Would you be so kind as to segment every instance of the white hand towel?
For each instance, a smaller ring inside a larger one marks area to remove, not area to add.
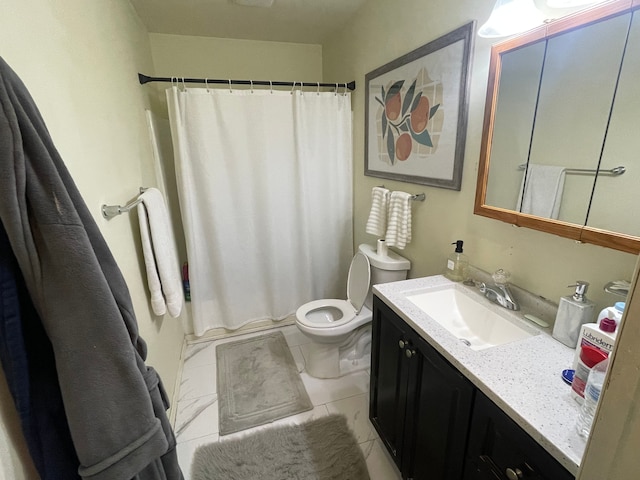
[[[383,236],[387,227],[387,214],[389,197],[390,191],[383,187],[373,187],[372,192],[372,203],[370,212],[365,231],[367,233],[375,235],[379,237]]]
[[[163,315],[167,312],[174,318],[179,316],[183,306],[182,286],[178,261],[169,217],[162,194],[159,190],[150,187],[140,197],[142,201],[138,206],[138,212],[142,244],[148,284],[150,292],[152,309],[156,315]]]
[[[528,169],[523,178],[518,198],[516,209],[524,213],[552,219],[557,219],[559,214],[563,193],[565,177],[565,167],[560,166],[529,164]]]
[[[389,204],[388,224],[385,239],[386,245],[392,247],[394,246],[400,249],[404,249],[407,244],[411,242],[411,199],[412,195],[405,192],[395,191],[391,193]]]

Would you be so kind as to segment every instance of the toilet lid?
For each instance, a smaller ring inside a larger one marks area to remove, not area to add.
[[[370,264],[367,256],[358,251],[353,258],[349,270],[347,288],[347,298],[356,311],[358,314],[363,306],[370,287]]]

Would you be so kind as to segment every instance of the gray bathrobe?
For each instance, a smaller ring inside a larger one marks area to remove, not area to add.
[[[163,479],[172,480],[182,478],[175,453],[175,438],[165,413],[168,402],[156,372],[145,365],[146,345],[140,337],[127,286],[118,267],[54,145],[36,106],[23,83],[0,57],[0,216],[34,305],[52,345],[61,393],[74,446],[80,463],[79,472],[82,477],[93,480]]]

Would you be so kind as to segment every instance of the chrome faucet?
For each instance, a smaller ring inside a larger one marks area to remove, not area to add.
[[[513,296],[507,284],[486,285],[484,282],[479,284],[479,291],[487,298],[491,301],[498,304],[507,309],[516,311],[520,309],[520,307]]]

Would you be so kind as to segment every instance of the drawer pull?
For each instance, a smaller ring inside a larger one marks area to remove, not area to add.
[[[522,471],[518,468],[513,469],[511,468],[507,468],[505,472],[506,476],[509,480],[518,480],[524,478],[524,475]]]
[[[406,351],[405,349],[405,353],[408,359],[414,356],[416,352],[414,351],[416,350],[407,349]]]
[[[398,343],[400,349],[404,349],[408,344],[409,343],[401,339]]]

